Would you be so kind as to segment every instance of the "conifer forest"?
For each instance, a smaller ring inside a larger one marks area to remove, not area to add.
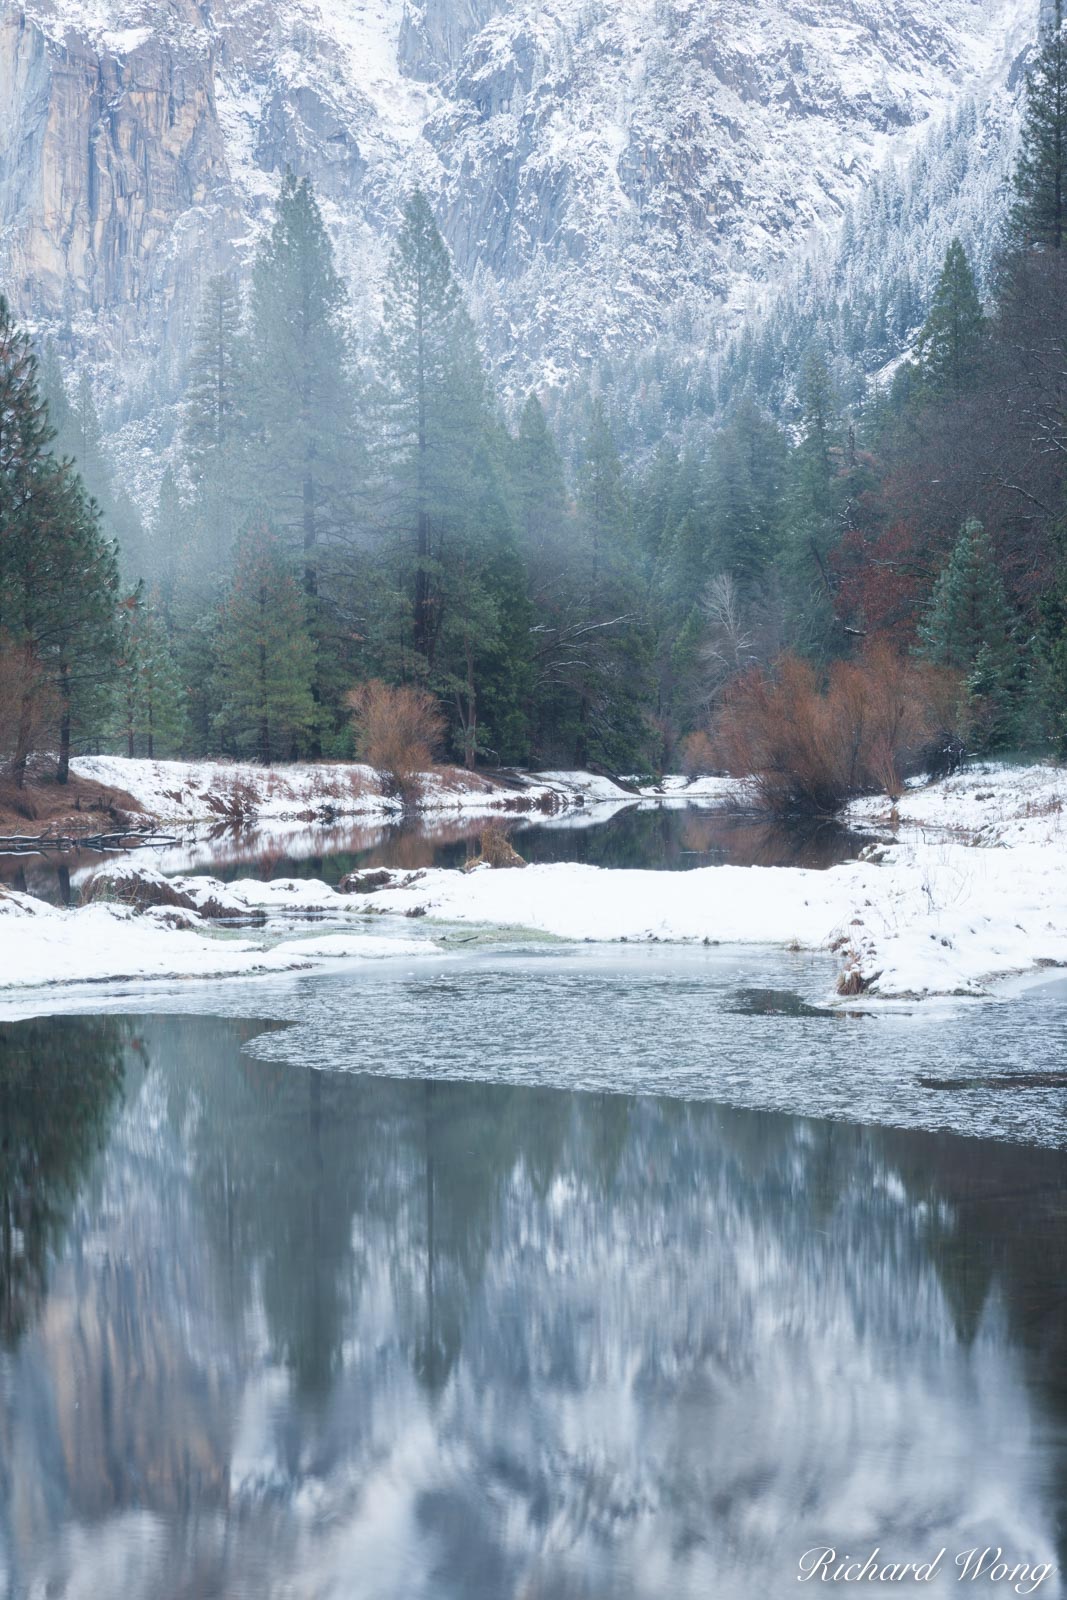
[[[350,696],[370,681],[419,689],[435,701],[445,758],[467,766],[593,767],[618,772],[722,769],[755,694],[786,667],[807,664],[809,696],[826,696],[835,668],[888,650],[924,683],[931,703],[922,752],[1067,750],[1067,378],[1067,33],[1053,20],[1029,69],[1020,142],[996,242],[981,270],[956,237],[926,288],[869,304],[799,295],[710,355],[669,346],[637,363],[602,361],[561,389],[502,397],[426,195],[410,191],[391,250],[377,325],[357,331],[313,184],[290,168],[249,274],[209,276],[191,328],[171,445],[153,504],[136,503],[113,465],[87,373],[73,381],[49,341],[40,346],[5,307],[0,315],[0,632],[6,751],[17,783],[39,749],[56,747],[61,784],[72,752],[245,756],[263,762],[351,758],[360,740]]]

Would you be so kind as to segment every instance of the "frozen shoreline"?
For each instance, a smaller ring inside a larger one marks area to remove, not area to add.
[[[392,885],[368,894],[343,894],[314,880],[242,881],[225,885],[205,875],[158,881],[185,898],[181,909],[159,904],[141,912],[105,902],[65,911],[13,892],[0,896],[0,990],[121,979],[242,976],[311,967],[339,959],[422,959],[444,953],[433,940],[434,924],[529,930],[567,941],[784,945],[836,953],[844,975],[842,1005],[935,997],[984,997],[996,981],[1067,964],[1067,772],[1046,766],[1015,769],[989,766],[907,794],[893,811],[887,801],[859,801],[847,818],[882,832],[886,840],[863,859],[826,869],[715,866],[677,873],[558,864],[506,871],[433,869],[395,876]],[[311,917],[331,925],[322,938],[293,937],[294,925]],[[219,917],[264,923],[253,935],[219,929]],[[391,919],[388,939],[376,937],[382,915]]]

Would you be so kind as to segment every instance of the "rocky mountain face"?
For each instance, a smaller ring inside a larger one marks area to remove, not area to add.
[[[817,230],[830,227],[875,168],[961,99],[1002,83],[1037,30],[1038,0],[22,0],[5,0],[0,17],[0,281],[21,316],[56,333],[66,350],[111,373],[129,402],[176,387],[202,282],[212,271],[246,265],[286,164],[312,175],[351,285],[358,326],[372,327],[382,267],[400,199],[416,181],[431,195],[505,384],[552,381],[599,354],[652,340],[667,325],[704,331],[723,308],[737,310],[759,282]]]

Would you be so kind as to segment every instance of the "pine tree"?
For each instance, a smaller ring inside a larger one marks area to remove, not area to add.
[[[183,687],[157,599],[147,596],[143,581],[121,603],[119,609],[118,689],[118,726],[129,756],[133,758],[142,744],[148,759],[180,747],[186,730]]]
[[[473,463],[467,524],[450,546],[451,555],[444,567],[443,631],[437,659],[438,681],[447,673],[453,690],[465,764],[473,765],[475,754],[486,754],[499,764],[528,760],[532,622],[527,576],[515,537],[504,468],[508,440],[502,429],[487,429]]]
[[[39,367],[39,386],[54,430],[53,453],[73,464],[89,498],[97,505],[104,533],[116,542],[123,569],[130,574],[141,574],[152,557],[137,507],[113,472],[104,443],[104,430],[101,424],[88,371],[83,367],[70,394],[56,347],[50,340],[45,347]]]
[[[607,411],[600,396],[592,404],[578,486],[578,505],[583,538],[584,622],[586,629],[584,658],[573,677],[573,691],[577,695],[573,757],[582,766],[593,760],[617,771],[643,761],[646,741],[645,711],[651,699],[651,641],[645,625],[631,500]]]
[[[252,750],[264,764],[296,754],[314,732],[316,713],[314,697],[315,647],[308,625],[308,601],[287,563],[283,541],[268,526],[257,522],[239,540],[234,578],[219,621],[216,676],[221,707],[218,721],[239,750]]]
[[[1022,150],[1015,176],[1016,201],[1012,219],[1014,236],[1019,245],[1061,249],[1067,241],[1067,37],[1062,0],[1056,0],[1052,20],[1044,32],[1039,56],[1027,75],[1026,108],[1022,136]]]
[[[181,610],[198,609],[205,595],[231,567],[234,543],[247,515],[247,506],[264,498],[256,473],[262,462],[253,463],[248,413],[252,402],[247,345],[242,329],[240,300],[232,279],[220,273],[207,280],[186,376],[181,443],[186,478],[193,495],[184,506],[178,496],[178,485],[169,466],[161,488],[154,543],[162,556],[155,568],[172,606],[177,601]]]
[[[973,386],[978,370],[985,324],[985,320],[973,273],[964,248],[958,239],[952,239],[935,289],[929,313],[917,341],[916,355],[922,393],[957,398]]]
[[[277,532],[302,553],[305,592],[313,597],[319,590],[318,572],[324,543],[348,531],[352,518],[354,458],[353,429],[354,400],[349,346],[345,327],[346,295],[334,264],[333,251],[309,180],[286,172],[281,185],[275,223],[254,267],[249,320],[249,409],[254,438],[253,464],[256,492]],[[214,365],[217,382],[220,360],[216,337]],[[220,299],[216,308],[229,315]]]
[[[387,279],[380,361],[384,383],[383,406],[386,441],[399,533],[407,535],[412,643],[415,654],[432,667],[444,620],[443,560],[449,533],[462,518],[464,501],[489,420],[487,394],[476,337],[446,249],[425,196],[415,190],[405,207]]]
[[[833,585],[829,557],[839,535],[835,461],[839,454],[840,422],[834,388],[825,359],[817,353],[810,353],[805,363],[801,387],[802,418],[800,439],[791,459],[791,482],[788,507],[789,537],[784,550],[783,571],[790,615],[789,630],[793,640],[808,634],[807,642],[827,651],[833,627]]]
[[[118,581],[114,547],[103,536],[98,512],[69,461],[60,461],[51,451],[54,435],[38,386],[37,367],[28,338],[16,329],[5,302],[0,297],[0,631],[33,663],[36,673],[25,681],[50,683],[60,706],[58,782],[66,783],[74,740],[90,736],[100,724],[114,655],[114,610]],[[23,784],[30,750],[24,738],[17,736],[12,761],[17,784]],[[31,724],[33,707],[27,704],[17,720],[22,728]]]
[[[603,401],[599,396],[593,403],[579,483],[578,503],[584,522],[588,545],[590,605],[595,610],[621,577],[628,576],[634,558],[632,510],[624,481],[622,465]]]
[[[567,520],[567,499],[562,460],[538,397],[531,391],[520,414],[517,433],[510,451],[510,471],[513,496],[515,500],[517,528],[527,563],[555,562],[562,553],[561,545]]]
[[[203,296],[186,376],[182,437],[183,454],[192,479],[216,479],[232,462],[236,441],[243,428],[248,384],[247,359],[241,327],[241,306],[236,288],[230,276],[220,273],[209,278]]]
[[[1009,739],[1013,730],[1012,720],[1020,688],[1021,668],[1016,619],[1006,595],[990,541],[981,523],[973,518],[966,523],[934,587],[919,634],[921,652],[931,661],[957,670],[963,675],[970,714],[971,730],[980,748],[993,748]]]

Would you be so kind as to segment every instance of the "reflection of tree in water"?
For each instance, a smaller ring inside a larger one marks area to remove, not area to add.
[[[0,1025],[0,1337],[9,1348],[16,1345],[46,1294],[49,1255],[57,1249],[94,1157],[103,1146],[122,1087],[128,1027],[117,1019],[71,1017]]]

